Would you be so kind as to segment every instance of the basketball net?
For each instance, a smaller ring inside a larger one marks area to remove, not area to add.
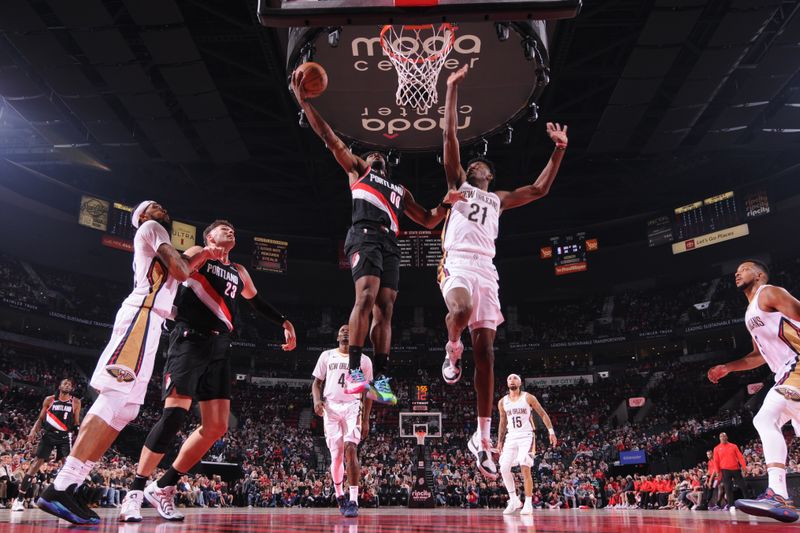
[[[381,45],[393,64],[398,75],[398,87],[396,93],[396,103],[400,106],[410,106],[425,114],[438,100],[437,83],[440,72],[455,42],[455,27],[447,22],[437,25],[432,24],[422,25],[384,25],[380,35]]]
[[[424,445],[425,439],[427,435],[427,429],[419,428],[418,427],[415,431],[415,435],[417,440],[417,444],[420,445]]]

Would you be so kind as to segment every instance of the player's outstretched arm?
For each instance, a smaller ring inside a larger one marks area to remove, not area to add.
[[[528,402],[532,409],[537,413],[544,423],[548,430],[549,436],[549,440],[552,446],[557,446],[557,440],[552,422],[549,416],[535,396],[531,394],[528,394]]]
[[[270,304],[258,295],[258,292],[248,271],[240,264],[234,264],[242,279],[244,287],[241,292],[241,296],[245,298],[251,305],[258,312],[267,319],[283,328],[286,342],[280,347],[285,351],[293,351],[296,347],[296,333],[293,324],[282,314]]]
[[[765,364],[766,362],[760,352],[759,348],[753,340],[753,351],[749,353],[745,356],[737,360],[725,364],[713,366],[707,373],[708,380],[716,384],[723,378],[732,372],[738,372],[750,370],[756,368]]]
[[[177,281],[181,282],[185,281],[205,263],[208,259],[220,259],[225,252],[220,248],[214,247],[205,247],[195,246],[190,248],[183,254],[179,253],[170,243],[162,243],[157,250],[157,254],[159,258],[164,264],[169,272]]]
[[[447,81],[445,108],[445,127],[443,131],[444,146],[443,151],[443,161],[448,187],[452,189],[458,189],[466,180],[466,174],[461,164],[460,157],[460,146],[457,136],[457,106],[458,108],[457,97],[458,86],[466,76],[469,65],[464,65],[458,70],[450,74]]]
[[[40,431],[48,410],[52,404],[54,400],[54,396],[47,396],[44,401],[38,417],[33,427],[29,433],[28,438],[28,442],[32,441]]]
[[[297,101],[305,114],[310,126],[317,135],[321,139],[343,169],[348,175],[351,185],[368,170],[368,166],[365,161],[351,152],[342,140],[338,137],[330,126],[307,99],[302,84],[304,74],[298,70],[292,73],[291,86]]]
[[[533,184],[518,188],[513,191],[496,191],[501,201],[501,209],[506,210],[522,206],[539,199],[547,195],[557,174],[568,143],[567,130],[567,125],[547,122],[547,133],[556,146],[547,164]]]
[[[445,217],[449,209],[455,202],[465,200],[463,194],[455,190],[450,190],[440,204],[432,209],[428,210],[416,202],[409,189],[405,189],[404,197],[405,209],[405,214],[415,222],[429,229],[436,227]]]
[[[82,404],[81,400],[77,398],[73,398],[73,405],[74,423],[76,428],[80,426],[81,418],[81,412]]]

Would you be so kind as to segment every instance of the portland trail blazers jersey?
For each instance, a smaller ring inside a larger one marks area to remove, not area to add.
[[[227,264],[214,260],[208,260],[199,271],[194,273],[183,284],[176,299],[177,312],[176,321],[186,322],[193,328],[207,331],[232,332],[236,321],[237,307],[236,298],[245,286],[234,263]]]
[[[56,396],[46,413],[44,427],[45,431],[58,434],[66,434],[72,431],[75,427],[74,423],[73,402],[72,397],[65,401],[61,401]]]
[[[399,221],[404,212],[404,198],[405,190],[403,186],[392,182],[375,172],[370,168],[364,175],[351,185],[352,201],[352,224],[364,223],[379,224],[389,228],[396,236],[399,232]]]

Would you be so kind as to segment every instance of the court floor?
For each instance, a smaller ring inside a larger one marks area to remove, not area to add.
[[[119,524],[116,509],[97,509],[104,521],[96,526],[74,526],[37,510],[13,513],[0,509],[0,531],[18,533],[60,530],[132,533],[163,533],[180,531],[229,533],[267,531],[277,533],[294,532],[373,533],[436,533],[440,532],[515,533],[539,531],[554,532],[621,532],[644,531],[648,533],[675,533],[683,531],[702,531],[706,533],[777,532],[800,531],[800,523],[786,524],[767,519],[751,517],[742,513],[673,511],[591,510],[538,510],[531,516],[504,516],[500,510],[471,510],[449,509],[415,510],[394,507],[390,508],[363,510],[358,518],[342,518],[336,509],[181,509],[188,515],[183,523],[171,523],[161,520],[152,509],[143,509],[144,521],[138,524]]]

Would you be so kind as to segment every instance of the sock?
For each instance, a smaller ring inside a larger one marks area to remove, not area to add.
[[[374,375],[377,376],[385,375],[388,369],[389,363],[389,354],[385,353],[376,353],[374,357],[375,358],[374,367]]]
[[[159,488],[163,488],[176,485],[180,477],[186,474],[182,472],[177,471],[172,465],[156,482]]]
[[[350,486],[349,489],[349,493],[350,501],[358,503],[358,497],[359,487],[357,486]]]
[[[509,498],[512,499],[517,498],[514,477],[510,467],[501,468],[501,472],[503,483],[509,495]]]
[[[482,417],[478,416],[478,427],[480,434],[481,439],[490,439],[491,429],[491,417]]]
[[[784,468],[772,467],[767,468],[769,482],[768,486],[777,494],[788,499],[788,495],[786,479],[786,471]]]
[[[64,491],[70,486],[74,484],[80,485],[83,481],[84,477],[81,475],[84,464],[85,463],[72,456],[68,456],[53,483],[54,488],[59,491]]]
[[[361,362],[361,358],[363,347],[350,345],[349,348],[349,369],[351,370],[360,369]]]
[[[26,474],[23,478],[20,488],[18,498],[20,500],[24,500],[25,497],[27,497],[28,490],[30,489],[31,484],[32,476]]]
[[[95,461],[85,461],[81,470],[81,479],[79,485],[83,483],[88,475],[90,474],[95,464]]]
[[[130,488],[131,491],[137,490],[138,491],[143,491],[149,478],[149,477],[142,476],[138,474],[136,474]]]
[[[337,499],[343,496],[344,496],[343,483],[344,482],[336,483],[334,481],[334,487]]]

